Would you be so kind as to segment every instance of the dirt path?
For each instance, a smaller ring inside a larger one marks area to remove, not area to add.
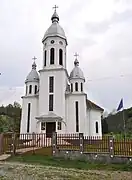
[[[28,180],[70,180],[81,180],[79,179],[88,180],[101,180],[99,179],[106,180],[132,180],[132,172],[126,172],[108,171],[88,170],[84,170],[70,169],[60,168],[44,166],[27,164],[15,162],[0,162],[0,179],[2,178],[5,180],[13,180],[17,179]]]

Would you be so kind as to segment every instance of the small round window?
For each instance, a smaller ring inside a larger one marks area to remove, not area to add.
[[[54,44],[55,41],[53,40],[51,40],[51,44]]]
[[[61,41],[60,40],[59,44],[63,45],[63,42]]]

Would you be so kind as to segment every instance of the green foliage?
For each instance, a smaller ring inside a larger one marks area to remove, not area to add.
[[[20,127],[21,111],[21,107],[19,103],[15,102],[14,102],[13,106],[12,104],[6,105],[8,106],[3,106],[3,104],[0,108],[0,133],[3,132],[18,132],[20,131]]]
[[[102,119],[102,130],[103,134],[109,133],[108,132],[108,125],[106,121],[106,119]]]
[[[132,134],[132,117],[131,117],[127,120],[126,129],[128,134]]]
[[[130,109],[126,109],[123,111],[119,112],[115,114],[109,114],[109,116],[103,119],[102,120],[102,127],[104,135],[106,133],[110,133],[112,132],[114,134],[123,134],[124,132],[124,121],[125,119],[125,131],[128,137],[132,135],[132,108],[128,108]],[[123,112],[124,113],[124,120],[123,118]]]

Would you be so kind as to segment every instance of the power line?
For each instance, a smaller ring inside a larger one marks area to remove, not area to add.
[[[96,81],[109,80],[117,78],[126,78],[128,76],[132,76],[132,74],[121,74],[123,75],[115,76],[103,77],[101,78],[89,79],[86,81],[91,82]]]

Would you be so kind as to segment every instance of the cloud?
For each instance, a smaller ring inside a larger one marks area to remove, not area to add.
[[[114,12],[111,18],[110,19],[106,19],[100,22],[89,22],[85,24],[85,29],[86,33],[96,34],[103,33],[104,33],[110,29],[110,28],[118,23],[127,22],[132,21],[132,9],[127,9],[127,10],[121,13]]]

